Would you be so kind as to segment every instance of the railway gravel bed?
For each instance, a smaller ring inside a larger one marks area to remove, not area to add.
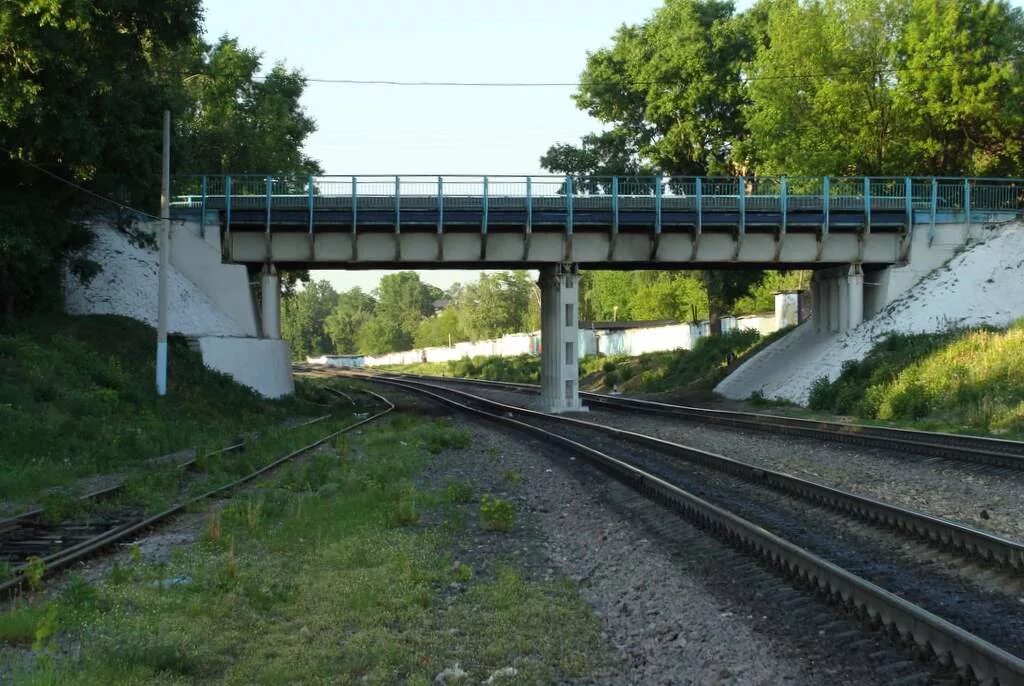
[[[655,415],[592,409],[583,418],[594,422],[631,430],[785,472],[844,489],[1019,540],[1024,540],[1024,474],[1017,471],[957,463],[950,460],[917,456],[900,457],[880,449],[848,446],[805,438],[785,437]],[[512,405],[528,406],[532,398],[529,394],[486,387],[453,384],[469,392]]]
[[[540,578],[563,575],[578,583],[582,597],[594,608],[603,623],[605,639],[621,658],[606,672],[584,683],[691,684],[886,684],[917,675],[930,676],[927,668],[881,636],[865,631],[861,622],[794,588],[761,566],[567,453],[516,432],[467,418],[414,395],[391,389],[385,392],[402,409],[449,415],[473,435],[472,450],[444,452],[421,479],[425,487],[442,487],[450,480],[474,482],[479,492],[490,492],[517,503],[518,529],[505,537],[483,533],[472,527],[459,535],[459,559],[486,567],[485,560],[506,557],[528,567]],[[505,475],[514,471],[522,481],[512,485]],[[835,643],[836,632],[845,638],[841,646]]]

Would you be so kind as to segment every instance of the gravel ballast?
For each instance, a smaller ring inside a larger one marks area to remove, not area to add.
[[[1024,474],[1010,470],[994,469],[943,459],[927,459],[917,455],[903,455],[879,449],[845,445],[810,439],[777,435],[682,420],[678,418],[592,408],[583,418],[590,421],[642,433],[790,474],[1005,536],[1024,542]],[[463,390],[509,404],[528,407],[533,398],[531,394],[474,386]]]
[[[619,657],[607,673],[585,683],[861,684],[883,683],[928,669],[863,631],[860,624],[785,583],[746,556],[736,552],[573,457],[512,431],[454,415],[453,420],[472,434],[472,447],[466,451],[445,453],[423,477],[423,487],[440,487],[449,480],[472,481],[479,493],[489,492],[515,502],[520,518],[515,531],[505,536],[476,532],[461,538],[456,554],[473,562],[507,555],[520,564],[529,562],[538,576],[563,575],[578,583],[582,597],[592,606],[604,625],[604,636]],[[384,392],[406,407],[417,406],[432,414],[444,411],[430,401],[390,389]],[[842,624],[847,637],[838,648],[822,625]],[[511,472],[519,475],[513,485],[506,476]]]

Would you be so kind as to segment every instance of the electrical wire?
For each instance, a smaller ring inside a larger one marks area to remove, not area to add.
[[[17,156],[14,152],[0,144],[0,150],[6,153],[12,160],[20,162],[68,186],[87,195],[104,202],[154,220],[163,221],[163,218],[104,196],[100,195],[93,191],[58,175],[33,162]],[[171,222],[185,224],[185,219],[170,219]]]
[[[413,87],[528,88],[575,88],[600,86],[604,85],[618,87],[625,85],[637,87],[648,87],[660,85],[673,86],[679,82],[667,79],[637,80],[616,80],[602,81],[598,80],[537,82],[520,81],[420,81],[385,79],[363,79],[302,77],[307,83],[337,85]],[[762,81],[827,79],[867,74],[890,75],[907,72],[924,71],[933,71],[944,66],[964,65],[964,61],[949,61],[944,63],[939,62],[919,67],[883,67],[877,65],[860,69],[851,68],[828,72],[785,74],[767,74],[756,76],[743,76],[741,68],[740,78],[743,83]],[[992,66],[1023,61],[1024,54],[976,63],[971,66]],[[705,74],[695,80],[717,80],[717,75]],[[253,76],[255,81],[266,81],[268,75]]]

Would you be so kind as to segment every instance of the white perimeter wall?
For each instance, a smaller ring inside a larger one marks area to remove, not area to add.
[[[525,354],[538,355],[542,345],[539,332],[510,334],[497,339],[458,343],[452,346],[422,348],[379,355],[355,356],[324,356],[306,358],[312,363],[343,367],[374,367],[432,362],[445,362],[480,356],[492,356],[511,357]],[[634,356],[646,353],[682,349],[692,349],[698,339],[708,334],[709,328],[707,321],[694,324],[680,324],[619,330],[597,329],[580,329],[579,334],[579,349],[584,357],[597,354]],[[778,329],[777,316],[772,314],[722,318],[723,333],[733,330],[752,329],[765,335]]]

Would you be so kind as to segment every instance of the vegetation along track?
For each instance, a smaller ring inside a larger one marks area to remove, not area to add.
[[[235,480],[148,516],[127,509],[97,516],[93,515],[83,521],[48,522],[44,509],[37,509],[0,521],[0,561],[10,564],[11,577],[0,584],[0,593],[11,593],[29,582],[64,568],[125,538],[155,525],[199,502],[237,487],[320,446],[338,436],[391,412],[395,406],[383,396],[372,391],[365,391],[385,408],[339,430],[334,431],[267,464]],[[115,486],[83,496],[82,501],[112,496],[121,486]],[[236,451],[244,448],[244,441],[238,441],[207,456]],[[353,404],[352,398],[343,392],[325,386],[327,391]],[[326,415],[295,426],[308,426],[326,420]],[[197,461],[193,458],[179,465],[184,469],[193,468]]]
[[[974,463],[991,467],[1024,470],[1024,442],[994,438],[847,423],[681,405],[591,392],[580,392],[581,396],[587,403],[608,409],[671,416],[693,421],[712,423],[745,429],[881,448],[899,454],[912,453]],[[436,377],[388,371],[387,376],[472,385],[533,393],[538,391],[537,385],[455,377]]]
[[[634,488],[796,578],[932,652],[942,663],[950,662],[982,683],[1024,684],[1024,679],[1024,608],[1014,594],[974,584],[966,569],[950,570],[918,549],[926,547],[901,540],[895,532],[879,535],[879,530],[845,520],[841,515],[796,498],[780,499],[777,493],[766,493],[760,484],[710,470],[696,462],[665,461],[667,443],[619,430],[506,405],[461,391],[419,381],[371,376],[364,378],[420,393],[453,407],[509,425],[581,455]],[[934,527],[948,525],[948,537],[960,535],[966,527],[930,518]],[[1020,569],[1009,569],[998,576],[1018,589]],[[961,547],[958,554],[976,554],[974,548]]]

